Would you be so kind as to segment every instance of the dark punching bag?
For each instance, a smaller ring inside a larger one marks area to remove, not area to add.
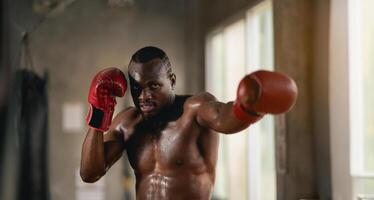
[[[17,73],[17,78],[19,82],[19,88],[18,101],[20,104],[20,108],[18,109],[20,116],[19,133],[20,157],[18,183],[18,200],[45,200],[49,199],[48,174],[48,136],[47,132],[48,130],[47,123],[48,117],[47,82],[46,80],[40,77],[31,71],[24,69]]]

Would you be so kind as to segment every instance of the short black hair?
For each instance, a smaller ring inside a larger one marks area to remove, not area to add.
[[[161,60],[162,62],[164,67],[166,68],[168,75],[172,75],[172,70],[170,61],[167,55],[162,49],[152,46],[148,46],[140,49],[133,54],[131,58],[131,61],[138,63],[146,63],[156,58],[162,59]]]

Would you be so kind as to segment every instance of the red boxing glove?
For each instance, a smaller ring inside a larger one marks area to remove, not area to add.
[[[107,68],[102,70],[96,74],[91,83],[88,97],[88,101],[90,104],[89,111],[86,118],[86,121],[89,126],[97,130],[102,131],[106,131],[108,130],[112,120],[112,117],[116,103],[115,96],[122,97],[125,93],[127,88],[127,84],[125,76],[119,69],[115,68]]]
[[[244,122],[253,123],[260,119],[263,115],[268,113],[275,114],[283,113],[289,111],[296,102],[297,94],[297,87],[294,81],[290,78],[282,73],[261,70],[252,73],[246,76],[240,81],[237,92],[237,99],[233,106],[233,111],[236,117]]]

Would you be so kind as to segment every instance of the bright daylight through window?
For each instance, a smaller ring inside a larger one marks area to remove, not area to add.
[[[266,1],[250,9],[235,20],[214,31],[207,37],[206,52],[207,57],[206,64],[207,75],[206,80],[207,90],[212,92],[217,98],[223,101],[230,101],[235,99],[237,84],[244,75],[260,69],[273,70],[273,36],[272,9],[270,1]],[[221,199],[276,200],[276,182],[274,140],[274,123],[273,116],[268,115],[262,120],[240,133],[227,136],[221,134],[219,158],[217,168],[217,176],[214,194],[214,198]]]

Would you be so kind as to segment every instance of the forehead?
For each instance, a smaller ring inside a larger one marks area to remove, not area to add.
[[[142,63],[130,62],[130,64],[128,68],[128,72],[131,78],[135,79],[137,81],[158,80],[157,79],[165,78],[166,76],[166,71],[161,60],[162,59],[156,58],[146,63]]]

